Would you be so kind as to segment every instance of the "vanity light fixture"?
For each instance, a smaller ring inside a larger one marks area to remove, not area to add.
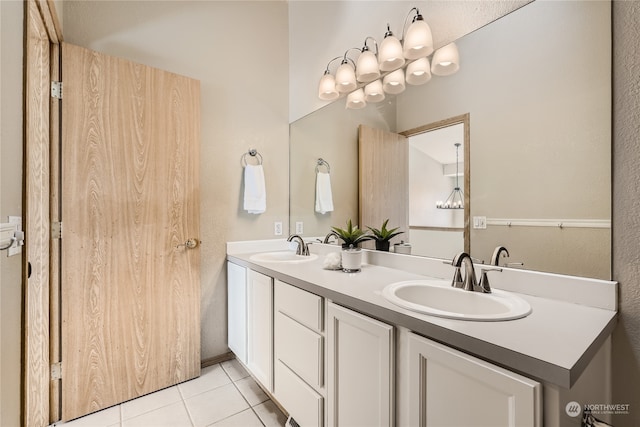
[[[418,85],[428,82],[433,75],[444,76],[455,73],[459,68],[459,53],[454,42],[434,51],[432,34],[429,26],[425,21],[418,8],[414,7],[408,13],[404,23],[402,41],[398,40],[393,34],[388,23],[383,42],[379,45],[373,37],[366,37],[362,48],[350,48],[344,54],[329,61],[319,84],[318,95],[321,100],[332,101],[344,94],[350,94],[356,90],[365,89],[347,99],[347,108],[364,108],[367,102],[379,102],[385,99],[385,92],[389,94],[399,94],[405,90],[405,84]],[[333,75],[330,70],[331,63],[342,58],[341,64]],[[346,55],[353,50],[357,50],[359,55],[356,61]],[[375,44],[375,53],[371,50],[370,41]],[[409,19],[413,14],[411,24],[407,26]],[[431,53],[433,57],[429,60]]]
[[[398,69],[386,75],[383,79],[383,89],[386,93],[393,94],[399,94],[405,90],[405,75],[403,69]]]
[[[357,84],[355,71],[356,65],[354,61],[347,57],[347,53],[352,49],[350,49],[345,52],[344,57],[339,67],[336,72],[336,88],[338,92],[342,93],[351,92],[357,88]]]
[[[336,82],[334,77],[331,73],[329,68],[331,63],[336,60],[341,58],[341,56],[338,56],[329,61],[321,79],[319,85],[318,93],[318,97],[322,100],[328,100],[328,101],[337,99],[340,95],[336,88]]]
[[[395,37],[390,29],[389,23],[387,25],[387,31],[381,44],[378,54],[379,67],[381,71],[393,71],[403,66],[405,62],[402,45],[400,41]]]
[[[408,18],[414,10],[417,14],[414,16],[411,24],[404,35],[403,40],[403,54],[406,59],[413,60],[427,56],[433,53],[433,40],[431,31],[429,25],[425,22],[423,17],[420,13],[418,8],[414,7],[410,11],[405,20],[405,28]]]
[[[356,77],[359,82],[366,83],[372,82],[380,77],[380,72],[377,59],[378,47],[376,40],[372,37],[367,37],[364,42],[364,45],[358,58],[356,65]],[[376,53],[370,51],[366,41],[370,39],[375,43]]]
[[[459,143],[455,143],[456,151],[456,185],[454,189],[443,203],[442,201],[436,201],[436,208],[441,209],[464,209],[464,196],[459,186],[459,168],[459,162],[458,151],[461,144]]]
[[[364,89],[365,101],[374,103],[383,101],[385,98],[385,96],[381,80],[378,79],[366,85]]]
[[[431,70],[434,75],[443,76],[450,75],[458,71],[460,62],[459,57],[459,53],[456,45],[454,42],[444,46],[436,51],[433,56]]]
[[[413,85],[420,85],[425,83],[429,81],[432,77],[428,58],[424,57],[411,62],[406,69],[406,83]]]
[[[360,88],[348,94],[347,99],[346,108],[355,109],[361,109],[366,107],[365,95],[363,90],[364,89]]]

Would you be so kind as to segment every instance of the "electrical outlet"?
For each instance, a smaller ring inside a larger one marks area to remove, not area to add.
[[[299,221],[295,223],[295,226],[296,234],[298,234],[302,235],[304,233],[304,229],[303,222],[301,221]]]
[[[279,236],[281,236],[283,233],[283,223],[280,221],[276,221],[274,224],[274,235]]]
[[[473,228],[476,229],[485,229],[487,228],[486,221],[486,217],[484,216],[474,216],[473,219]]]

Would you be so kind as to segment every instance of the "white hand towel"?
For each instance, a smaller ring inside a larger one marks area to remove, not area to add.
[[[330,212],[334,210],[332,196],[331,184],[330,177],[330,173],[318,172],[316,179],[316,197],[315,208],[316,212],[323,214]]]
[[[255,214],[260,214],[266,211],[266,192],[264,175],[264,171],[262,165],[246,165],[244,169],[244,208],[248,213]]]

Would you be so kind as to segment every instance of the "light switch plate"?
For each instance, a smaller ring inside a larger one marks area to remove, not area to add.
[[[486,229],[486,217],[484,216],[474,216],[473,219],[473,228],[476,229]]]

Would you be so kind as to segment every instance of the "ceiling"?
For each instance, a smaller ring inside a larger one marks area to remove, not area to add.
[[[464,123],[458,124],[412,136],[409,139],[409,144],[413,147],[423,152],[441,164],[455,164],[456,160],[456,154],[455,143],[460,143],[459,153],[459,161],[464,162]]]

